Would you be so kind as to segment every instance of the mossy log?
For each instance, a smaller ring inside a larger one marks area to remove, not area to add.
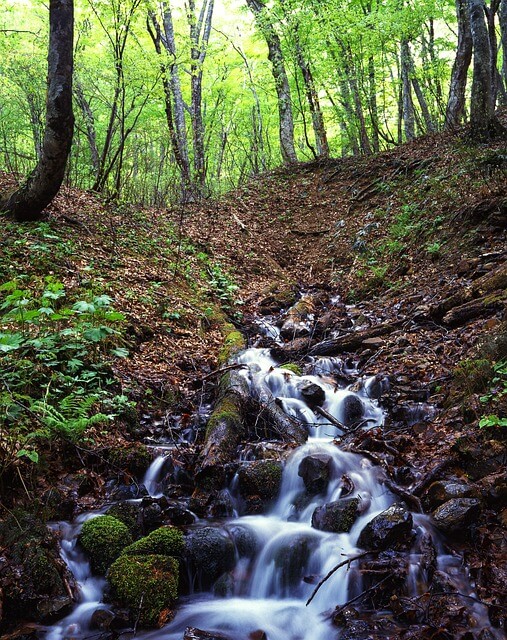
[[[214,489],[223,485],[225,478],[225,465],[235,459],[237,448],[242,438],[246,435],[244,415],[249,395],[249,388],[247,378],[237,370],[231,370],[222,377],[219,387],[219,394],[217,403],[207,425],[204,447],[200,456],[196,473],[197,486],[204,489]]]
[[[442,320],[447,326],[454,327],[464,324],[470,320],[480,317],[485,314],[495,310],[504,307],[507,300],[507,296],[505,291],[497,291],[477,299],[471,300],[449,310],[444,316]]]

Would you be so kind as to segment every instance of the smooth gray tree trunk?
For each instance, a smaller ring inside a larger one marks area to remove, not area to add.
[[[248,6],[253,13],[258,27],[265,39],[268,47],[268,57],[272,65],[272,74],[274,78],[278,100],[279,122],[279,133],[281,154],[284,162],[289,163],[297,161],[294,139],[294,126],[290,88],[285,66],[280,39],[266,13],[266,7],[262,0],[246,0]]]
[[[46,104],[46,125],[40,158],[34,170],[23,185],[14,192],[0,200],[0,210],[12,213],[17,221],[34,221],[39,219],[43,211],[51,202],[60,189],[64,176],[73,136],[74,118],[72,107],[73,53],[73,41],[74,11],[73,0],[49,0],[49,23],[48,78]]]
[[[415,116],[414,109],[411,86],[411,71],[410,62],[411,58],[410,53],[409,44],[407,40],[401,41],[401,49],[400,62],[402,86],[402,106],[403,120],[405,139],[408,141],[413,140],[415,136]]]
[[[505,89],[507,90],[507,0],[501,0],[499,16],[501,34],[502,54],[502,77]]]

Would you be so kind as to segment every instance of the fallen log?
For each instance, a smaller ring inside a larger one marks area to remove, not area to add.
[[[497,309],[501,309],[505,304],[507,300],[507,296],[505,292],[499,290],[477,299],[472,300],[451,309],[444,315],[442,320],[444,324],[450,327],[455,327],[463,325],[467,322]]]
[[[244,415],[249,395],[248,379],[237,370],[229,370],[220,380],[218,400],[207,424],[204,447],[201,453],[196,472],[196,483],[200,488],[211,489],[223,486],[225,479],[225,465],[235,458],[237,448],[241,440],[245,436]]]
[[[308,355],[312,356],[333,355],[345,352],[353,351],[361,347],[366,340],[380,337],[391,333],[402,324],[401,320],[396,322],[387,323],[376,325],[362,331],[352,332],[336,338],[322,341],[310,348]]]

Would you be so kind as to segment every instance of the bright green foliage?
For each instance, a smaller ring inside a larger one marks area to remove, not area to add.
[[[303,375],[302,374],[302,371],[301,366],[295,363],[286,363],[280,366],[281,369],[285,369],[299,376]]]
[[[107,570],[112,563],[120,554],[124,548],[132,543],[132,537],[127,527],[124,523],[112,516],[104,515],[86,521],[83,525],[81,532],[79,536],[79,541],[89,556],[91,565],[94,572],[101,574],[105,574]]]
[[[479,427],[507,427],[507,420],[505,413],[507,394],[507,360],[503,359],[493,365],[493,374],[490,381],[488,393],[482,396],[479,400],[483,403],[490,406],[492,410],[496,410],[500,415],[503,408],[503,416],[493,413],[483,416],[479,422]]]
[[[174,558],[162,555],[139,555],[133,556],[121,555],[112,565],[108,573],[108,579],[112,587],[114,597],[119,600],[121,604],[130,608],[133,620],[137,619],[141,625],[150,626],[156,626],[165,610],[172,606],[178,595],[178,561]]]
[[[180,556],[184,547],[184,538],[182,532],[177,528],[170,526],[166,526],[155,530],[148,535],[138,540],[127,547],[123,550],[122,555],[149,555],[153,554],[171,556]]]
[[[124,357],[129,352],[119,346],[124,316],[113,310],[111,297],[103,294],[76,300],[70,299],[62,282],[49,275],[41,282],[31,282],[25,275],[0,285],[0,429],[3,449],[2,470],[12,463],[14,457],[25,457],[33,462],[38,462],[37,441],[61,436],[72,441],[77,441],[90,426],[105,424],[115,415],[116,403],[109,363],[114,357]]]

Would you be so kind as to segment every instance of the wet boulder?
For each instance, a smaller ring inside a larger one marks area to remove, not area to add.
[[[350,427],[359,422],[364,417],[364,405],[360,398],[356,395],[351,393],[343,398],[342,413],[342,420],[346,427]]]
[[[303,480],[306,490],[311,494],[317,494],[325,491],[328,485],[332,468],[332,457],[325,454],[314,454],[305,457],[301,462],[298,469],[298,474]]]
[[[357,543],[359,547],[370,550],[405,549],[411,545],[414,536],[412,531],[413,519],[411,513],[399,504],[395,504],[376,516],[364,527],[359,536]]]
[[[349,532],[360,513],[360,500],[357,496],[352,498],[346,498],[317,507],[312,516],[312,527],[324,531],[332,532],[336,533]]]
[[[466,533],[471,525],[476,521],[481,511],[481,501],[475,498],[453,498],[438,507],[432,514],[434,522],[438,529],[446,533]]]
[[[164,518],[163,510],[161,506],[156,502],[152,502],[143,506],[143,527],[145,531],[150,531],[154,530],[158,528],[163,524]]]
[[[258,496],[264,500],[270,500],[275,498],[279,493],[282,477],[283,466],[280,462],[272,460],[261,460],[243,464],[238,473],[239,489],[241,496],[245,498],[252,496]]]
[[[259,544],[252,530],[244,526],[234,525],[228,530],[233,540],[237,552],[240,557],[246,557],[252,559],[258,550]]]
[[[115,618],[115,614],[111,611],[107,609],[103,609],[99,608],[94,611],[91,617],[90,622],[90,628],[93,630],[97,630],[106,631],[110,629],[111,625]]]
[[[142,508],[141,503],[121,502],[110,507],[105,514],[114,517],[122,522],[126,525],[134,539],[139,537],[142,533]]]
[[[231,539],[218,529],[211,527],[202,527],[192,531],[186,536],[184,554],[191,575],[195,577],[196,585],[204,589],[210,588],[219,576],[235,567],[235,552],[234,545]]]
[[[182,525],[190,525],[195,521],[195,517],[192,512],[179,505],[171,505],[165,510],[164,514],[169,520],[172,524],[181,526]]]
[[[82,546],[89,556],[92,569],[95,573],[104,574],[113,562],[120,554],[123,549],[132,543],[132,537],[128,528],[124,523],[110,515],[103,515],[86,521],[83,525],[79,537],[79,541]]]
[[[475,498],[479,497],[479,492],[473,487],[463,482],[443,481],[437,481],[432,483],[423,497],[423,503],[426,509],[433,510],[449,500],[457,498]]]
[[[305,575],[307,565],[312,549],[312,539],[304,535],[299,535],[290,540],[287,545],[279,548],[275,555],[274,562],[280,574],[279,581],[284,589],[297,586]]]
[[[123,605],[129,607],[132,621],[138,621],[141,625],[150,626],[158,626],[164,623],[170,617],[170,609],[178,595],[178,561],[174,558],[162,555],[139,555],[133,556],[121,555],[111,566],[108,573],[108,580],[111,586],[112,597]]]
[[[317,384],[306,380],[304,380],[297,384],[297,388],[301,394],[303,399],[308,405],[311,408],[322,405],[325,400],[325,392],[323,388]]]

